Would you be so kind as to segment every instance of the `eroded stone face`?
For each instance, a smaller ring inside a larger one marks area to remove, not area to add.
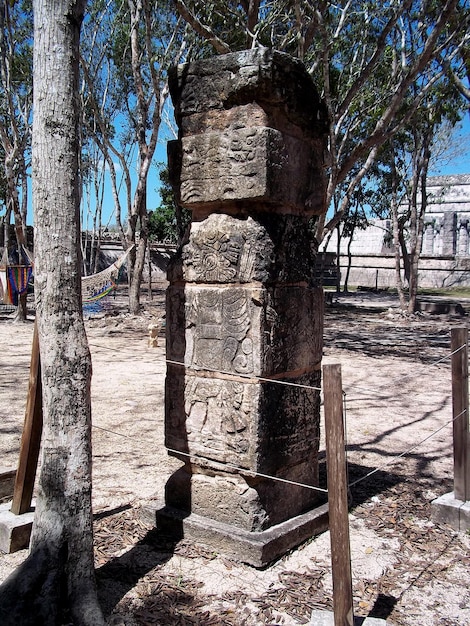
[[[321,179],[315,180],[314,146],[310,143],[268,127],[250,127],[241,129],[212,132],[183,137],[180,144],[181,154],[179,181],[179,201],[182,206],[192,209],[225,209],[231,212],[244,213],[249,208],[256,207],[258,211],[269,211],[275,208],[277,212],[288,214],[305,214],[322,212],[323,208],[318,202]],[[243,199],[243,205],[236,204]]]
[[[166,384],[166,446],[174,450],[202,457],[205,463],[229,463],[242,468],[276,475],[306,461],[315,467],[319,435],[319,392],[305,386],[320,387],[320,372],[316,371],[285,382],[294,384],[284,384],[210,377],[187,372],[181,367],[169,366]]]
[[[166,502],[171,507],[251,532],[259,532],[300,514],[315,504],[318,494],[297,484],[272,481],[267,475],[309,485],[317,484],[320,404],[319,395],[323,323],[323,293],[312,284],[314,263],[307,216],[324,211],[323,149],[325,125],[322,106],[308,74],[300,63],[282,54],[258,50],[232,54],[183,66],[172,74],[171,85],[180,132],[179,140],[170,148],[172,177],[181,204],[194,212],[188,237],[168,270],[167,309],[167,366],[165,410],[165,438],[168,449],[186,463],[167,483]]]
[[[169,75],[170,91],[174,103],[177,122],[185,135],[193,130],[184,124],[198,115],[205,115],[220,111],[237,111],[248,105],[255,105],[265,112],[268,127],[276,127],[281,124],[292,129],[290,133],[303,137],[324,137],[327,132],[326,110],[311,79],[302,63],[286,54],[268,49],[256,49],[231,53],[190,63],[171,70]],[[208,128],[200,118],[198,128],[204,133]]]
[[[250,286],[224,287],[192,285],[185,288],[171,285],[167,290],[168,322],[167,358],[194,369],[204,369],[215,372],[266,377],[280,374],[293,375],[316,367],[321,360],[322,344],[322,293],[320,289],[289,285],[274,287]]]
[[[255,50],[225,55],[214,59],[194,62],[170,71],[170,88],[180,129],[180,138],[170,146],[169,157],[171,176],[180,204],[201,215],[217,210],[232,214],[268,211],[292,215],[318,215],[325,211],[325,178],[323,164],[326,147],[326,114],[312,81],[302,64],[284,54],[269,50]]]
[[[239,217],[215,213],[200,221],[192,223],[189,238],[180,254],[173,259],[168,271],[169,280],[173,282],[220,284],[258,282],[264,284],[304,283],[308,285],[312,279],[314,264],[307,221],[303,217],[255,213],[247,217]]]

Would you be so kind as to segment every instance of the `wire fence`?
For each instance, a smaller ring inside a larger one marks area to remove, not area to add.
[[[166,363],[173,366],[184,367],[186,371],[207,373],[219,376],[229,376],[249,382],[266,382],[279,385],[296,387],[321,393],[323,388],[315,386],[271,378],[242,374],[221,370],[189,367],[183,362],[167,359]],[[390,458],[384,463],[375,467],[363,476],[349,483],[347,487],[351,488],[368,479],[375,474],[383,471],[398,460],[403,458],[419,448],[462,416],[462,412],[445,422],[424,437],[410,443],[406,449]],[[260,472],[243,467],[228,463],[218,463],[221,469],[235,471],[247,477],[257,477],[302,487],[326,495],[329,491],[317,485],[311,485]],[[168,452],[174,455],[190,459],[194,462],[207,462],[207,458],[188,452],[167,448]],[[443,357],[437,359],[427,366],[436,366],[451,360],[453,355],[464,349],[466,345],[462,345]],[[93,428],[121,437],[132,439],[139,439],[134,435],[128,435],[93,424]],[[361,386],[352,386],[349,391],[364,392],[371,394],[380,395],[377,389],[368,388]],[[405,381],[411,381],[415,378],[419,379],[417,375],[410,374],[405,377],[400,377],[399,383],[402,387]],[[347,414],[347,394],[343,392],[344,404],[344,414]],[[144,439],[140,441],[147,443]],[[423,415],[424,420],[427,415]]]

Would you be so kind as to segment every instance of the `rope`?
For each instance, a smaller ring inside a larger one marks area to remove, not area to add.
[[[266,478],[272,480],[306,488],[318,492],[327,494],[329,490],[322,488],[274,476],[258,472],[227,463],[219,463],[215,462],[222,467],[231,469],[254,478],[257,477]],[[92,427],[102,431],[128,439],[132,439],[143,442],[148,443],[148,441],[135,436],[131,436],[98,426],[93,423]],[[201,460],[207,463],[208,459],[195,454],[186,453],[176,450],[170,448],[166,448],[168,452],[178,455],[184,456],[190,459]]]
[[[362,477],[348,484],[348,488],[353,487],[402,458],[432,438],[450,424],[451,424],[465,413],[464,411],[445,423],[423,439],[412,445],[407,449],[399,454],[394,456],[385,463],[372,470]],[[308,389],[322,392],[321,388],[312,386],[269,378],[259,377],[219,370],[188,368],[191,371],[201,371],[235,376],[253,381],[253,380]],[[329,490],[257,472],[231,464],[224,463],[223,466],[249,476],[265,478],[302,487],[327,494]],[[167,451],[178,455],[185,456],[192,459],[207,461],[204,457],[167,448]],[[439,359],[429,365],[437,365],[448,359],[466,347],[465,343],[449,354]],[[134,438],[114,431],[93,425],[93,427],[109,433],[131,439]],[[343,390],[344,423],[346,427],[346,394]],[[185,367],[184,363],[167,359],[167,364]],[[372,390],[359,387],[353,387],[353,389],[364,390],[379,395],[376,390]],[[412,374],[406,378],[413,379]],[[403,378],[399,381],[403,385]],[[346,428],[345,429],[345,442],[346,440]]]
[[[379,471],[381,471],[392,463],[401,458],[405,456],[418,447],[433,437],[442,430],[450,424],[451,424],[465,413],[466,413],[466,409],[459,414],[451,419],[420,441],[414,444],[409,448],[403,452],[395,456],[390,459],[384,464],[372,470],[364,476],[349,484],[348,486],[352,487],[366,479]]]
[[[317,387],[309,385],[280,380],[272,378],[267,378],[256,376],[239,373],[230,372],[228,371],[203,368],[199,369],[192,367],[187,367],[184,363],[167,359],[165,363],[185,367],[187,370],[195,372],[207,372],[226,375],[234,376],[246,379],[252,381],[275,383],[281,385],[289,386],[312,390],[318,391],[322,391],[321,387]]]
[[[443,362],[451,358],[455,354],[467,347],[465,344],[463,344],[452,352],[442,357],[435,361],[430,363],[427,367],[432,367],[438,365]],[[356,390],[365,392],[379,396],[382,396],[379,390],[360,386],[352,386],[350,391]],[[409,374],[409,375],[399,379],[399,384],[402,385],[406,382],[418,377],[417,375]],[[387,386],[390,386],[390,383],[394,381],[387,378]]]

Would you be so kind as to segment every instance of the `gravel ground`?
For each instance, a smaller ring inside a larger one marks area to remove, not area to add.
[[[468,325],[468,318],[425,316],[402,317],[385,294],[368,294],[361,299],[343,298],[326,309],[324,363],[341,363],[345,403],[349,480],[351,487],[350,524],[355,615],[383,617],[393,626],[462,626],[470,624],[470,536],[432,522],[431,500],[453,489],[450,362],[450,327]],[[168,477],[180,464],[166,454],[163,445],[163,390],[165,359],[163,340],[157,348],[148,348],[148,324],[161,318],[165,293],[160,289],[139,318],[128,316],[124,297],[113,300],[107,313],[86,321],[94,372],[92,391],[93,417],[95,534],[97,575],[102,605],[113,624],[121,617],[127,625],[293,625],[309,623],[312,610],[332,608],[332,598],[329,532],[312,539],[261,571],[239,563],[205,547],[183,540],[175,544],[142,521],[140,506],[151,497],[161,497]],[[33,323],[13,325],[8,315],[0,318],[0,452],[2,466],[16,466],[25,405]],[[26,550],[10,555],[0,554],[0,582],[26,557]],[[323,444],[320,473],[325,481]]]

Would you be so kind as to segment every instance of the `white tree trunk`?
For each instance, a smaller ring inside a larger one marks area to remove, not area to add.
[[[79,36],[85,4],[84,0],[34,0],[35,33],[34,47],[33,195],[35,218],[35,286],[42,375],[44,425],[42,447],[42,462],[30,554],[25,567],[15,573],[0,590],[0,623],[5,624],[23,624],[50,625],[70,623],[81,626],[99,626],[105,623],[97,601],[94,573],[91,498],[91,410],[90,399],[91,361],[82,317],[80,233],[79,218],[80,192],[78,161],[79,146],[77,96]]]

